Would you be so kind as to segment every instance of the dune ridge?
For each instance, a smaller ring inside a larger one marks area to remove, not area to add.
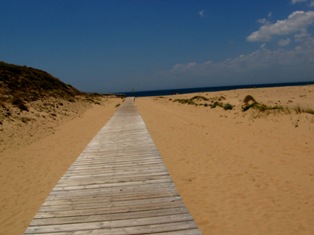
[[[84,93],[63,82],[44,71],[28,67],[0,62],[0,183],[1,187],[0,200],[0,234],[13,235],[22,234],[51,190],[67,169],[79,155],[85,147],[116,110],[116,106],[124,101],[114,96]]]
[[[310,112],[300,112],[299,109],[310,111],[314,109],[314,86],[302,86],[298,87],[288,87],[249,89],[147,98],[141,98],[136,101],[141,114],[185,203],[203,234],[292,234],[314,234],[313,220],[314,216],[314,147],[313,143],[314,135],[314,115]],[[252,108],[243,112],[244,98],[250,94],[259,104],[269,107],[283,107],[283,109],[273,109],[261,110]],[[223,109],[226,103],[233,105],[232,109]],[[215,102],[222,102],[218,106]],[[189,100],[195,102],[189,104]]]
[[[314,163],[313,159],[314,119],[313,113],[305,112],[314,108],[314,85],[297,87],[254,89],[249,89],[204,93],[157,97],[137,98],[135,102],[157,146],[181,196],[203,234],[314,234],[314,227],[312,221],[314,214]],[[10,109],[11,115],[1,123],[2,149],[0,153],[0,179],[1,187],[0,202],[0,234],[22,234],[52,188],[89,142],[115,111],[117,106],[123,101],[119,98],[98,98],[96,103],[76,96],[76,102],[62,100],[52,97],[27,103],[29,111],[22,111],[15,107]],[[252,107],[243,112],[244,98],[250,94],[260,105],[284,107],[284,109],[272,109],[260,110]],[[3,135],[17,130],[21,133],[13,135]],[[179,102],[174,100],[190,100],[194,102]],[[225,104],[230,104],[232,108],[225,108]],[[34,135],[29,139],[24,137]]]
[[[0,234],[22,234],[45,199],[54,186],[91,140],[112,115],[116,111],[116,106],[122,100],[113,98],[103,101],[100,105],[90,104],[89,106],[84,103],[75,105],[72,109],[82,108],[76,112],[70,113],[62,118],[60,113],[55,120],[46,121],[46,119],[32,120],[31,123],[23,123],[18,128],[10,123],[5,123],[4,132],[14,131],[17,129],[21,132],[11,136],[4,141],[5,145],[5,149],[0,154],[0,182],[1,186],[0,203]],[[34,136],[29,141],[26,136],[30,133]]]

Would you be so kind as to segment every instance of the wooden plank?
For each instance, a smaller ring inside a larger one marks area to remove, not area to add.
[[[153,210],[145,211],[134,212],[122,213],[115,213],[95,215],[78,216],[60,217],[39,218],[34,218],[30,226],[51,225],[80,223],[83,222],[91,222],[117,220],[140,218],[156,217],[161,216],[181,214],[187,214],[188,210],[184,207],[179,207],[177,208],[170,208]]]
[[[64,204],[59,205],[57,204],[52,206],[43,204],[41,208],[40,209],[41,212],[60,211],[69,211],[89,209],[99,209],[100,205],[103,209],[108,208],[112,209],[113,208],[125,207],[126,208],[142,208],[145,206],[151,205],[156,204],[154,205],[163,204],[169,205],[173,204],[177,205],[177,204],[181,203],[181,198],[177,196],[174,196],[170,197],[154,198],[146,199],[118,201],[112,202],[110,200],[106,203],[105,201],[103,204],[98,203],[94,203],[92,200],[90,203],[82,204],[72,204],[68,205]]]
[[[111,119],[98,133],[55,186],[33,219],[25,234],[110,234],[166,234],[170,235],[185,234],[201,234],[177,192],[157,149],[148,132],[142,119],[138,113],[131,99],[127,99]]]
[[[197,229],[194,222],[190,221],[185,221],[183,222],[171,222],[164,224],[157,224],[142,226],[127,227],[119,228],[112,228],[110,227],[100,228],[93,230],[81,230],[62,232],[57,231],[52,234],[57,235],[67,235],[71,234],[78,235],[87,235],[85,234],[94,235],[113,235],[130,234],[134,235],[139,234],[152,234],[157,233],[161,234],[169,232],[177,232],[181,231],[181,234],[189,234],[192,230],[194,235],[198,235],[201,234]],[[27,230],[25,234],[47,234],[48,233],[41,233],[36,231],[29,233]]]
[[[164,202],[152,203],[140,205],[117,206],[115,207],[106,206],[102,207],[102,205],[99,205],[99,207],[95,209],[95,208],[90,209],[90,208],[86,209],[62,211],[53,210],[49,211],[41,211],[41,210],[36,214],[34,218],[38,218],[61,217],[81,216],[92,215],[98,215],[102,214],[119,213],[127,213],[136,212],[147,211],[163,209],[176,208],[181,207],[183,206],[181,202],[175,201],[177,202]]]
[[[108,172],[101,172],[97,174],[76,174],[66,174],[60,179],[62,180],[73,179],[77,179],[77,180],[85,178],[89,178],[93,175],[93,177],[98,177],[96,178],[105,177],[113,177],[117,178],[122,177],[120,178],[125,177],[129,175],[135,176],[140,175],[148,175],[165,174],[169,175],[170,174],[163,169],[165,168],[158,168],[148,169],[144,168],[146,169],[134,170],[128,170],[121,172],[112,171]]]
[[[60,187],[75,186],[80,186],[85,187],[91,185],[99,185],[100,187],[104,184],[109,184],[118,183],[118,184],[130,182],[135,182],[133,183],[147,181],[160,180],[164,179],[167,180],[169,179],[169,175],[165,174],[156,174],[158,175],[136,176],[125,177],[111,178],[99,178],[91,177],[78,180],[71,179],[67,179],[66,181],[59,182],[58,186]]]
[[[61,224],[57,227],[54,225],[34,226],[30,226],[27,232],[30,233],[44,233],[65,232],[69,232],[79,230],[79,231],[84,230],[92,230],[112,228],[130,227],[148,225],[155,225],[166,224],[170,221],[177,223],[178,222],[186,222],[191,220],[190,214],[177,214],[175,215],[170,215],[155,217],[144,218],[134,219],[129,219],[112,221],[96,222],[91,222],[68,224]]]
[[[57,185],[54,189],[55,190],[69,190],[86,189],[86,190],[95,188],[108,187],[122,187],[132,185],[139,185],[145,183],[145,184],[164,183],[172,182],[171,179],[167,178],[163,178],[165,179],[154,179],[152,180],[148,179],[139,181],[127,182],[120,182],[107,183],[105,182],[101,184],[92,185],[74,186],[69,185],[65,186],[60,185],[62,186]]]
[[[77,177],[89,175],[89,176],[94,175],[103,175],[116,176],[128,174],[132,174],[135,172],[144,172],[148,174],[148,173],[157,171],[160,172],[165,172],[165,167],[156,165],[154,168],[146,168],[128,169],[124,169],[120,171],[117,171],[116,168],[112,168],[105,171],[103,170],[93,170],[92,174],[89,169],[89,171],[82,172],[84,171],[74,171],[74,173],[73,174],[73,170],[69,171],[68,170],[62,178],[62,179],[72,177]]]
[[[90,201],[99,203],[108,201],[112,202],[121,201],[126,201],[140,199],[147,199],[158,198],[169,197],[178,196],[177,192],[176,191],[172,189],[166,188],[166,190],[157,192],[148,191],[142,192],[122,192],[108,195],[100,194],[90,194],[90,196],[80,197],[67,197],[58,197],[60,198],[55,197],[47,199],[43,205],[49,206],[58,204],[60,205],[63,204],[81,204],[90,202]],[[111,196],[114,195],[113,197]]]
[[[79,189],[81,190],[61,191],[53,190],[50,194],[47,199],[53,198],[53,197],[57,198],[66,197],[64,198],[83,197],[95,197],[103,194],[108,195],[113,198],[118,194],[121,193],[139,193],[148,191],[155,192],[159,192],[165,188],[168,188],[173,187],[173,183],[169,182],[168,184],[163,184],[161,185],[157,183],[156,184],[144,185],[136,185],[126,186],[122,188],[121,187],[105,188],[95,188],[91,190]]]
[[[154,217],[135,219],[119,220],[115,221],[93,222],[85,223],[65,224],[61,224],[57,227],[54,225],[32,226],[28,227],[27,233],[33,234],[40,233],[45,233],[66,232],[70,232],[78,230],[79,231],[88,231],[108,229],[114,230],[112,229],[117,228],[122,228],[139,227],[136,229],[143,229],[144,226],[161,225],[169,225],[169,221],[177,226],[188,223],[191,219],[191,214],[180,214],[178,215],[168,215],[164,216]],[[155,227],[155,231],[158,231],[158,227],[160,230],[162,226]],[[175,230],[178,228],[169,228],[166,230]],[[193,227],[189,223],[189,228]]]

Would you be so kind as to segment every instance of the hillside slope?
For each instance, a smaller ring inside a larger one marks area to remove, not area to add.
[[[44,71],[28,67],[5,63],[0,61],[0,96],[1,101],[12,101],[15,99],[20,99],[25,102],[30,101],[35,101],[44,97],[54,97],[59,98],[68,99],[82,93],[70,85],[68,85]]]
[[[81,92],[70,85],[64,83],[46,72],[37,69],[0,62],[0,153],[6,150],[14,149],[25,146],[43,137],[54,133],[55,129],[66,121],[82,115],[88,109],[95,105],[106,105],[111,104],[110,97],[97,94],[89,94]]]

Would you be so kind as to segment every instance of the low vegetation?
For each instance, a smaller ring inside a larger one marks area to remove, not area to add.
[[[192,99],[176,99],[172,102],[177,102],[182,104],[197,105]]]
[[[226,103],[225,105],[224,103],[223,109],[226,110],[231,110],[235,107],[234,106],[228,103]]]
[[[61,98],[69,100],[71,99],[74,100],[76,95],[81,95],[82,93],[70,85],[66,84],[44,71],[28,67],[5,63],[6,62],[0,62],[0,85],[1,101],[7,101],[16,102],[16,100],[26,102],[35,101],[41,99],[45,97],[52,97]]]
[[[284,111],[285,110],[283,106],[267,106],[269,105],[262,104],[256,101],[251,95],[247,95],[244,99],[243,101],[244,105],[242,105],[242,111],[244,112],[250,109],[259,110],[257,111],[264,112],[270,110]]]
[[[247,95],[243,100],[243,103],[241,107],[241,111],[245,112],[249,110],[253,110],[257,111],[261,113],[269,114],[275,112],[289,113],[294,110],[296,113],[306,113],[314,115],[314,109],[308,108],[302,108],[301,106],[297,106],[293,108],[283,107],[285,106],[277,105],[273,106],[264,104],[259,102],[251,95]],[[229,103],[225,103],[226,98],[223,96],[209,98],[202,96],[195,96],[191,98],[180,99],[176,99],[172,102],[177,102],[181,104],[185,104],[189,105],[200,106],[208,107],[212,109],[219,107],[225,110],[232,110],[236,107]],[[169,99],[170,102],[173,99]]]
[[[178,102],[178,103],[191,105],[208,107],[213,108],[220,107],[224,109],[225,110],[231,110],[235,107],[229,103],[225,103],[225,105],[222,101],[226,99],[223,96],[211,98],[207,98],[203,96],[195,96],[193,97],[189,99],[176,99],[172,102]]]
[[[306,113],[314,115],[314,109],[310,108],[303,108],[300,106],[296,106],[294,109],[295,112],[298,113]]]
[[[6,123],[14,123],[15,127],[24,123],[29,125],[38,120],[48,120],[52,121],[58,119],[58,120],[69,116],[75,116],[91,104],[99,105],[103,103],[105,97],[117,97],[114,95],[104,95],[96,93],[87,93],[79,91],[70,85],[66,84],[44,71],[33,68],[0,62],[0,132]]]
[[[29,67],[5,63],[0,61],[0,104],[11,104],[16,107],[21,111],[29,111],[28,103],[49,98],[54,98],[63,100],[69,102],[74,103],[80,100],[95,104],[100,104],[103,95],[96,93],[87,93],[81,92],[72,86],[63,82],[44,71]]]
[[[195,96],[189,99],[175,99],[174,102],[177,102],[182,104],[197,105],[195,106],[200,105],[204,105],[199,103],[201,101],[208,101],[209,99],[205,97],[201,96]]]

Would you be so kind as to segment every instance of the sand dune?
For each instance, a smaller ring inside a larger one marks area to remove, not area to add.
[[[18,116],[28,115],[32,120],[27,123],[18,122],[18,120],[7,122],[2,125],[2,132],[8,135],[1,135],[2,143],[2,151],[0,154],[0,182],[1,186],[0,203],[0,234],[13,235],[22,234],[45,199],[51,190],[67,169],[78,156],[89,142],[112,115],[115,111],[115,107],[117,103],[121,103],[121,99],[109,99],[104,101],[100,105],[88,104],[84,103],[66,104],[56,112],[56,116],[49,117],[46,112],[46,117],[37,117],[37,112],[31,113],[24,113]],[[51,106],[55,102],[50,102]]]
[[[296,113],[295,106],[299,110],[314,109],[314,86],[236,90],[232,91],[145,98],[136,98],[136,104],[150,132],[183,199],[203,234],[314,234],[314,143],[314,115],[307,113]],[[30,112],[24,121],[18,121],[25,113],[17,115],[14,121],[0,125],[1,130],[0,175],[1,190],[0,199],[0,234],[22,234],[24,230],[50,191],[71,164],[114,112],[120,100],[113,99],[105,101],[102,105],[63,104],[62,108],[47,104],[50,108],[39,114]],[[261,105],[290,107],[282,110],[269,110],[262,112],[251,109],[242,113],[243,98],[247,95],[252,95]],[[206,97],[207,101],[200,99],[194,102],[204,104],[198,106],[172,102],[176,99],[190,99],[196,95]],[[233,110],[225,110],[221,107],[209,108],[215,102],[234,105]]]
[[[206,234],[314,234],[314,115],[306,113],[297,113],[293,110],[295,106],[314,109],[314,85],[303,87],[294,87],[238,90],[222,92],[180,95],[165,97],[141,98],[136,101],[140,112],[177,186],[178,190],[204,235]],[[222,97],[221,102],[235,105],[235,109],[226,111],[219,107],[212,109],[208,107],[183,104],[172,102],[176,99],[191,98],[198,95],[209,98]],[[250,110],[242,113],[241,106],[246,95],[251,95],[259,102],[270,106],[281,105],[285,107],[289,107],[290,111],[268,111],[262,112]]]

